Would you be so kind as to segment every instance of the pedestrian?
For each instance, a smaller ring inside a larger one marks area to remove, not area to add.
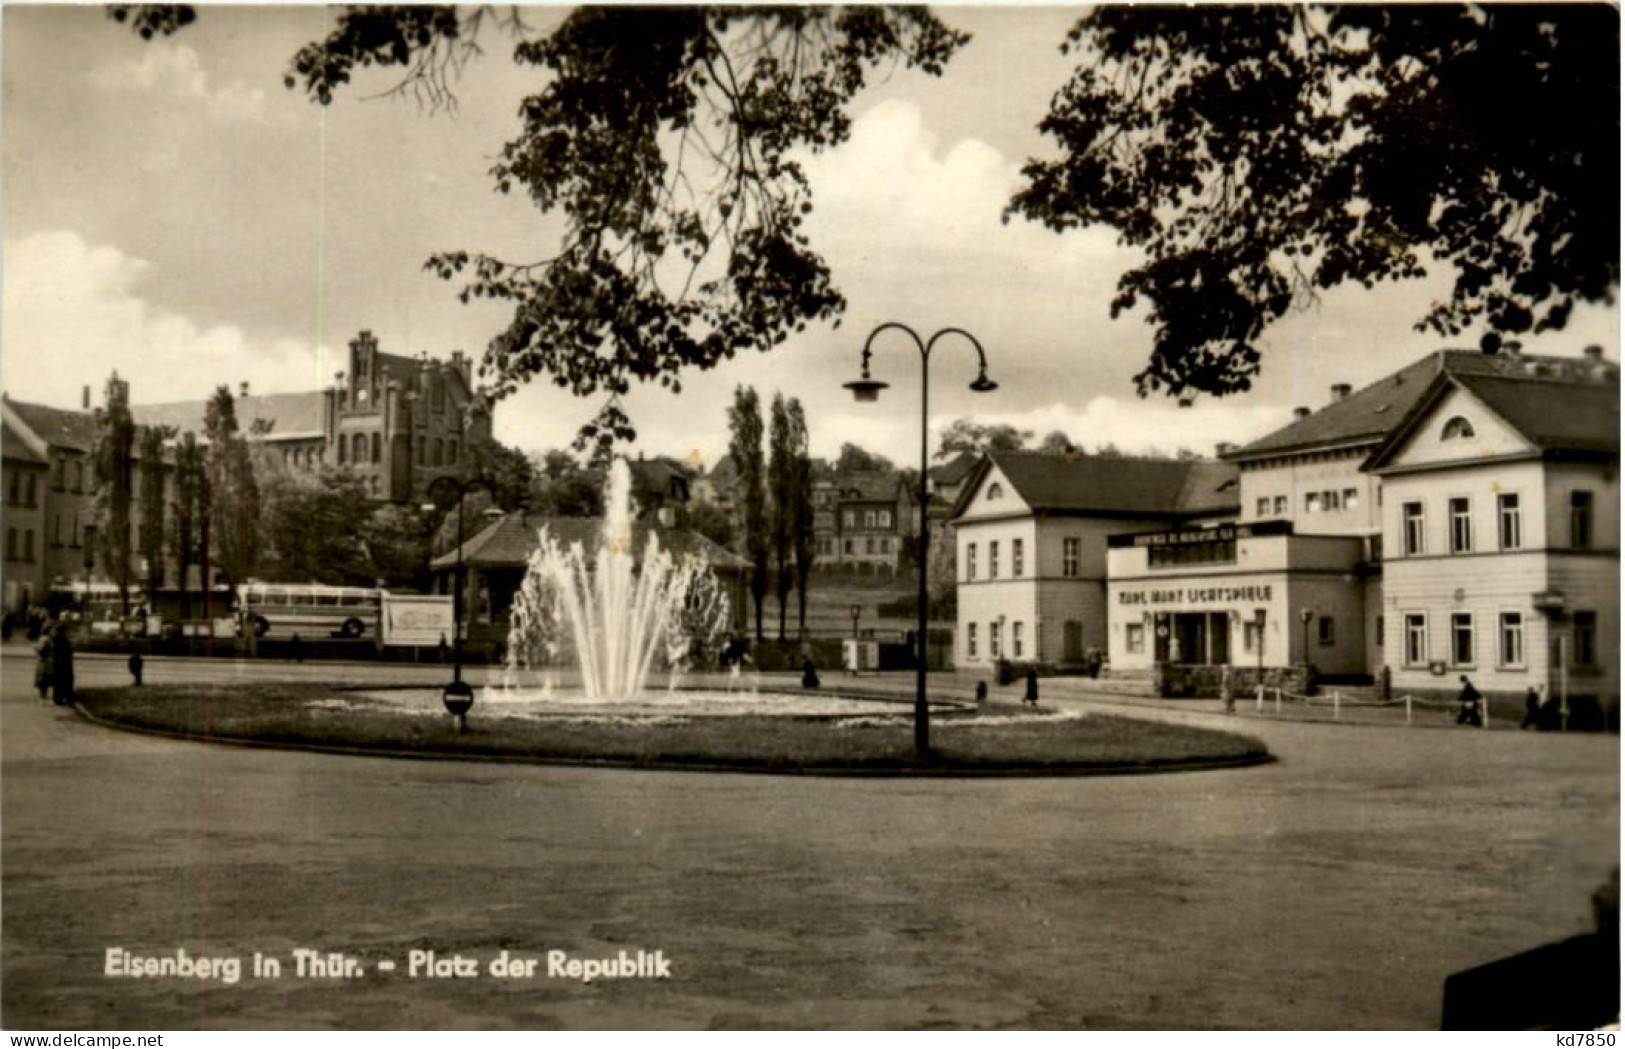
[[[290,654],[293,660],[297,663],[302,663],[303,654],[302,651],[302,639],[297,632],[291,636],[289,647]]]
[[[811,658],[807,657],[803,660],[802,671],[802,686],[807,689],[816,689],[820,687],[820,680],[816,670],[816,666]]]
[[[139,651],[134,651],[130,656],[128,662],[128,668],[131,674],[134,686],[142,686],[142,678],[144,661]]]
[[[1538,687],[1531,684],[1526,694],[1525,703],[1525,714],[1520,726],[1520,730],[1534,727],[1538,729],[1541,705]]]
[[[1224,710],[1227,714],[1233,714],[1235,710],[1235,698],[1229,665],[1223,665],[1220,672],[1220,695],[1223,702]]]
[[[55,705],[66,705],[72,701],[74,696],[74,683],[73,646],[70,637],[67,623],[61,623],[57,626],[52,642],[51,654],[52,672],[52,697]]]
[[[982,704],[987,701],[988,693],[988,687],[986,681],[978,681],[976,685],[975,694],[975,699],[978,704]]]
[[[449,660],[447,659],[449,648],[445,633],[441,633],[438,645],[438,656],[439,662],[443,664]]]
[[[1481,705],[1482,697],[1466,675],[1461,675],[1459,680],[1462,686],[1458,696],[1458,714],[1455,724],[1479,727],[1483,724]]]
[[[1035,667],[1029,666],[1026,672],[1025,679],[1026,686],[1024,702],[1029,703],[1034,707],[1038,706],[1039,698],[1038,675]]]
[[[52,642],[49,632],[42,632],[34,646],[36,655],[35,676],[35,685],[42,700],[49,700],[53,669],[52,658]]]

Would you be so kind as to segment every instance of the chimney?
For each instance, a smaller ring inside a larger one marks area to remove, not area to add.
[[[239,398],[249,398],[250,386],[248,381],[241,381],[239,389]]]
[[[1222,458],[1236,449],[1237,445],[1232,442],[1224,441],[1216,443],[1215,450],[1215,454],[1217,458]]]
[[[1345,383],[1339,383],[1331,385],[1331,399],[1334,403],[1342,400],[1348,397],[1352,391],[1352,385]]]
[[[87,384],[82,387],[82,410],[88,410],[91,408],[91,386]]]
[[[1311,409],[1305,406],[1298,406],[1293,409],[1293,416],[1295,420],[1300,420],[1308,417],[1311,413]]]
[[[1590,345],[1585,347],[1583,353],[1586,358],[1593,361],[1601,361],[1603,354],[1603,348],[1599,345]]]

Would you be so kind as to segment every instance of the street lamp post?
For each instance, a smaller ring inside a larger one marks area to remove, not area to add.
[[[962,329],[950,327],[940,330],[924,341],[909,326],[896,322],[888,322],[875,327],[866,340],[861,354],[862,374],[860,379],[844,384],[859,402],[874,402],[888,384],[871,378],[870,365],[874,340],[884,332],[895,329],[909,336],[920,353],[921,367],[920,472],[919,476],[918,609],[915,716],[914,721],[916,753],[922,757],[929,754],[929,713],[927,697],[928,562],[929,538],[929,459],[928,436],[929,369],[930,354],[939,340],[948,335],[958,335],[969,341],[977,353],[979,365],[977,378],[969,385],[972,392],[990,392],[998,386],[986,376],[986,354],[977,339]]]
[[[1310,656],[1310,625],[1314,617],[1313,611],[1307,608],[1300,610],[1299,616],[1302,624],[1302,642],[1303,660],[1305,668],[1305,694],[1309,694],[1309,681],[1312,664]]]
[[[443,475],[430,483],[425,493],[432,499],[437,488],[456,495],[457,523],[453,602],[453,633],[454,677],[443,693],[443,702],[448,712],[457,717],[459,731],[466,729],[466,716],[474,701],[472,688],[462,679],[461,650],[463,611],[463,593],[466,586],[463,547],[465,542],[464,505],[468,493],[479,488],[494,496],[494,489],[489,481],[481,477],[461,478],[450,475]]]

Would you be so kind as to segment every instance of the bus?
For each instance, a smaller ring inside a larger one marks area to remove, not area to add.
[[[380,592],[377,588],[346,587],[311,584],[256,583],[243,584],[237,589],[240,630],[259,638],[290,639],[297,634],[303,639],[326,637],[357,639],[377,636],[381,604]]]

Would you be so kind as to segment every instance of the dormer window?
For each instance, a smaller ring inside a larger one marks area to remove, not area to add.
[[[1456,416],[1448,420],[1444,425],[1441,435],[1441,440],[1448,441],[1458,439],[1469,439],[1475,436],[1475,432],[1470,422],[1464,417]]]
[[[1004,493],[1002,485],[998,483],[994,483],[988,488],[986,497],[988,501],[994,501],[1002,498]]]

